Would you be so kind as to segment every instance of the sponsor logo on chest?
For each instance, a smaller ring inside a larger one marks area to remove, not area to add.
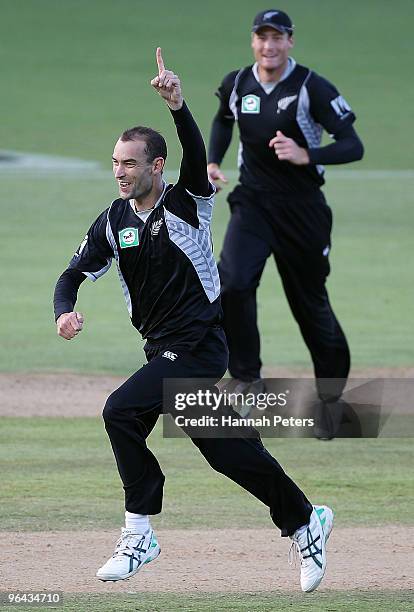
[[[139,233],[137,228],[128,227],[121,230],[118,232],[119,238],[120,248],[127,248],[137,246],[139,245]]]
[[[250,94],[249,95],[243,96],[241,102],[241,112],[247,114],[260,114],[260,105],[261,101],[260,97]]]

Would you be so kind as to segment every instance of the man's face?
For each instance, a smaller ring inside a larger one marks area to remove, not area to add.
[[[118,183],[120,196],[124,199],[136,199],[146,195],[152,190],[154,176],[161,172],[163,164],[162,158],[157,158],[152,162],[148,162],[145,151],[146,143],[141,140],[125,141],[118,140],[115,146],[112,159],[114,176]]]
[[[284,67],[288,59],[289,53],[294,43],[293,38],[286,33],[282,33],[275,29],[270,27],[264,27],[252,34],[252,47],[255,59],[259,67],[268,71],[277,70]]]

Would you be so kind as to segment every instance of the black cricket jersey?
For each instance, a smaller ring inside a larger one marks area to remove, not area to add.
[[[68,270],[59,279],[55,293],[55,317],[72,310],[71,289],[67,283],[73,269],[96,281],[110,268],[114,259],[132,323],[143,337],[154,343],[175,342],[188,347],[198,343],[207,327],[221,323],[220,284],[216,263],[213,256],[210,226],[214,199],[214,187],[207,182],[205,149],[201,135],[185,103],[183,108],[172,112],[183,149],[183,158],[178,182],[174,185],[164,184],[163,193],[149,214],[136,212],[132,201],[117,199],[95,220],[71,261]]]
[[[232,126],[237,120],[240,136],[238,163],[241,183],[253,189],[290,193],[300,193],[319,188],[324,182],[324,169],[318,160],[321,141],[323,128],[335,139],[342,133],[347,133],[356,118],[350,106],[331,83],[306,67],[289,58],[288,67],[277,85],[260,83],[256,64],[228,74],[216,93],[220,100],[220,108],[213,124],[208,161],[220,164],[231,139]],[[275,136],[277,130],[282,131],[284,135],[295,140],[298,145],[309,150],[311,164],[300,166],[278,159],[273,149],[268,146],[270,139]],[[351,137],[346,145],[353,147],[352,134],[359,150],[350,152],[352,159],[346,158],[331,159],[328,163],[343,163],[362,156],[362,144],[352,129]]]

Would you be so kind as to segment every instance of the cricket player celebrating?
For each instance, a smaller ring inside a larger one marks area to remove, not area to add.
[[[79,286],[87,276],[94,281],[101,277],[115,260],[132,324],[146,340],[145,351],[148,362],[109,396],[103,411],[103,416],[125,492],[125,523],[113,554],[96,574],[102,581],[117,581],[131,577],[160,554],[160,547],[150,523],[150,515],[161,513],[164,479],[159,463],[145,443],[163,409],[163,378],[207,378],[218,381],[226,371],[228,359],[226,339],[221,325],[220,286],[217,268],[212,253],[210,226],[215,188],[208,182],[205,149],[201,134],[182,96],[180,78],[165,67],[159,47],[156,53],[158,73],[150,83],[168,105],[183,151],[179,179],[175,185],[164,183],[163,172],[167,153],[165,139],[152,129],[140,126],[124,131],[116,143],[112,157],[114,174],[120,195],[95,221],[56,285],[54,303],[58,335],[68,340],[80,333],[84,324],[83,316],[74,310]],[[229,477],[269,507],[272,519],[284,536],[290,536],[301,557],[301,584],[304,591],[313,591],[322,579],[326,566],[326,543],[332,527],[333,513],[327,506],[313,506],[272,456],[265,450],[258,435],[253,438],[192,438],[193,442],[213,468]]]
[[[225,76],[217,92],[220,104],[211,129],[208,172],[211,180],[219,184],[227,180],[220,166],[232,139],[233,125],[237,123],[240,138],[239,159],[240,182],[228,196],[231,214],[219,263],[225,331],[229,347],[229,371],[236,383],[235,392],[261,392],[265,386],[261,378],[260,339],[257,323],[256,293],[267,259],[273,254],[290,308],[312,359],[319,397],[327,409],[340,398],[350,370],[350,353],[345,335],[331,305],[326,287],[326,281],[330,271],[329,256],[331,245],[332,214],[321,189],[324,182],[324,165],[349,163],[363,156],[363,146],[353,126],[355,119],[353,111],[334,85],[308,68],[297,63],[290,55],[294,42],[294,27],[289,16],[281,10],[269,9],[257,14],[253,22],[251,42],[255,63]],[[323,128],[333,137],[334,142],[321,147]]]

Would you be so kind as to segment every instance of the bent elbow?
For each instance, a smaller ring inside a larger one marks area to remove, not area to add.
[[[362,159],[364,155],[365,151],[363,143],[359,140],[358,144],[356,148],[355,155],[355,161],[358,161]]]

